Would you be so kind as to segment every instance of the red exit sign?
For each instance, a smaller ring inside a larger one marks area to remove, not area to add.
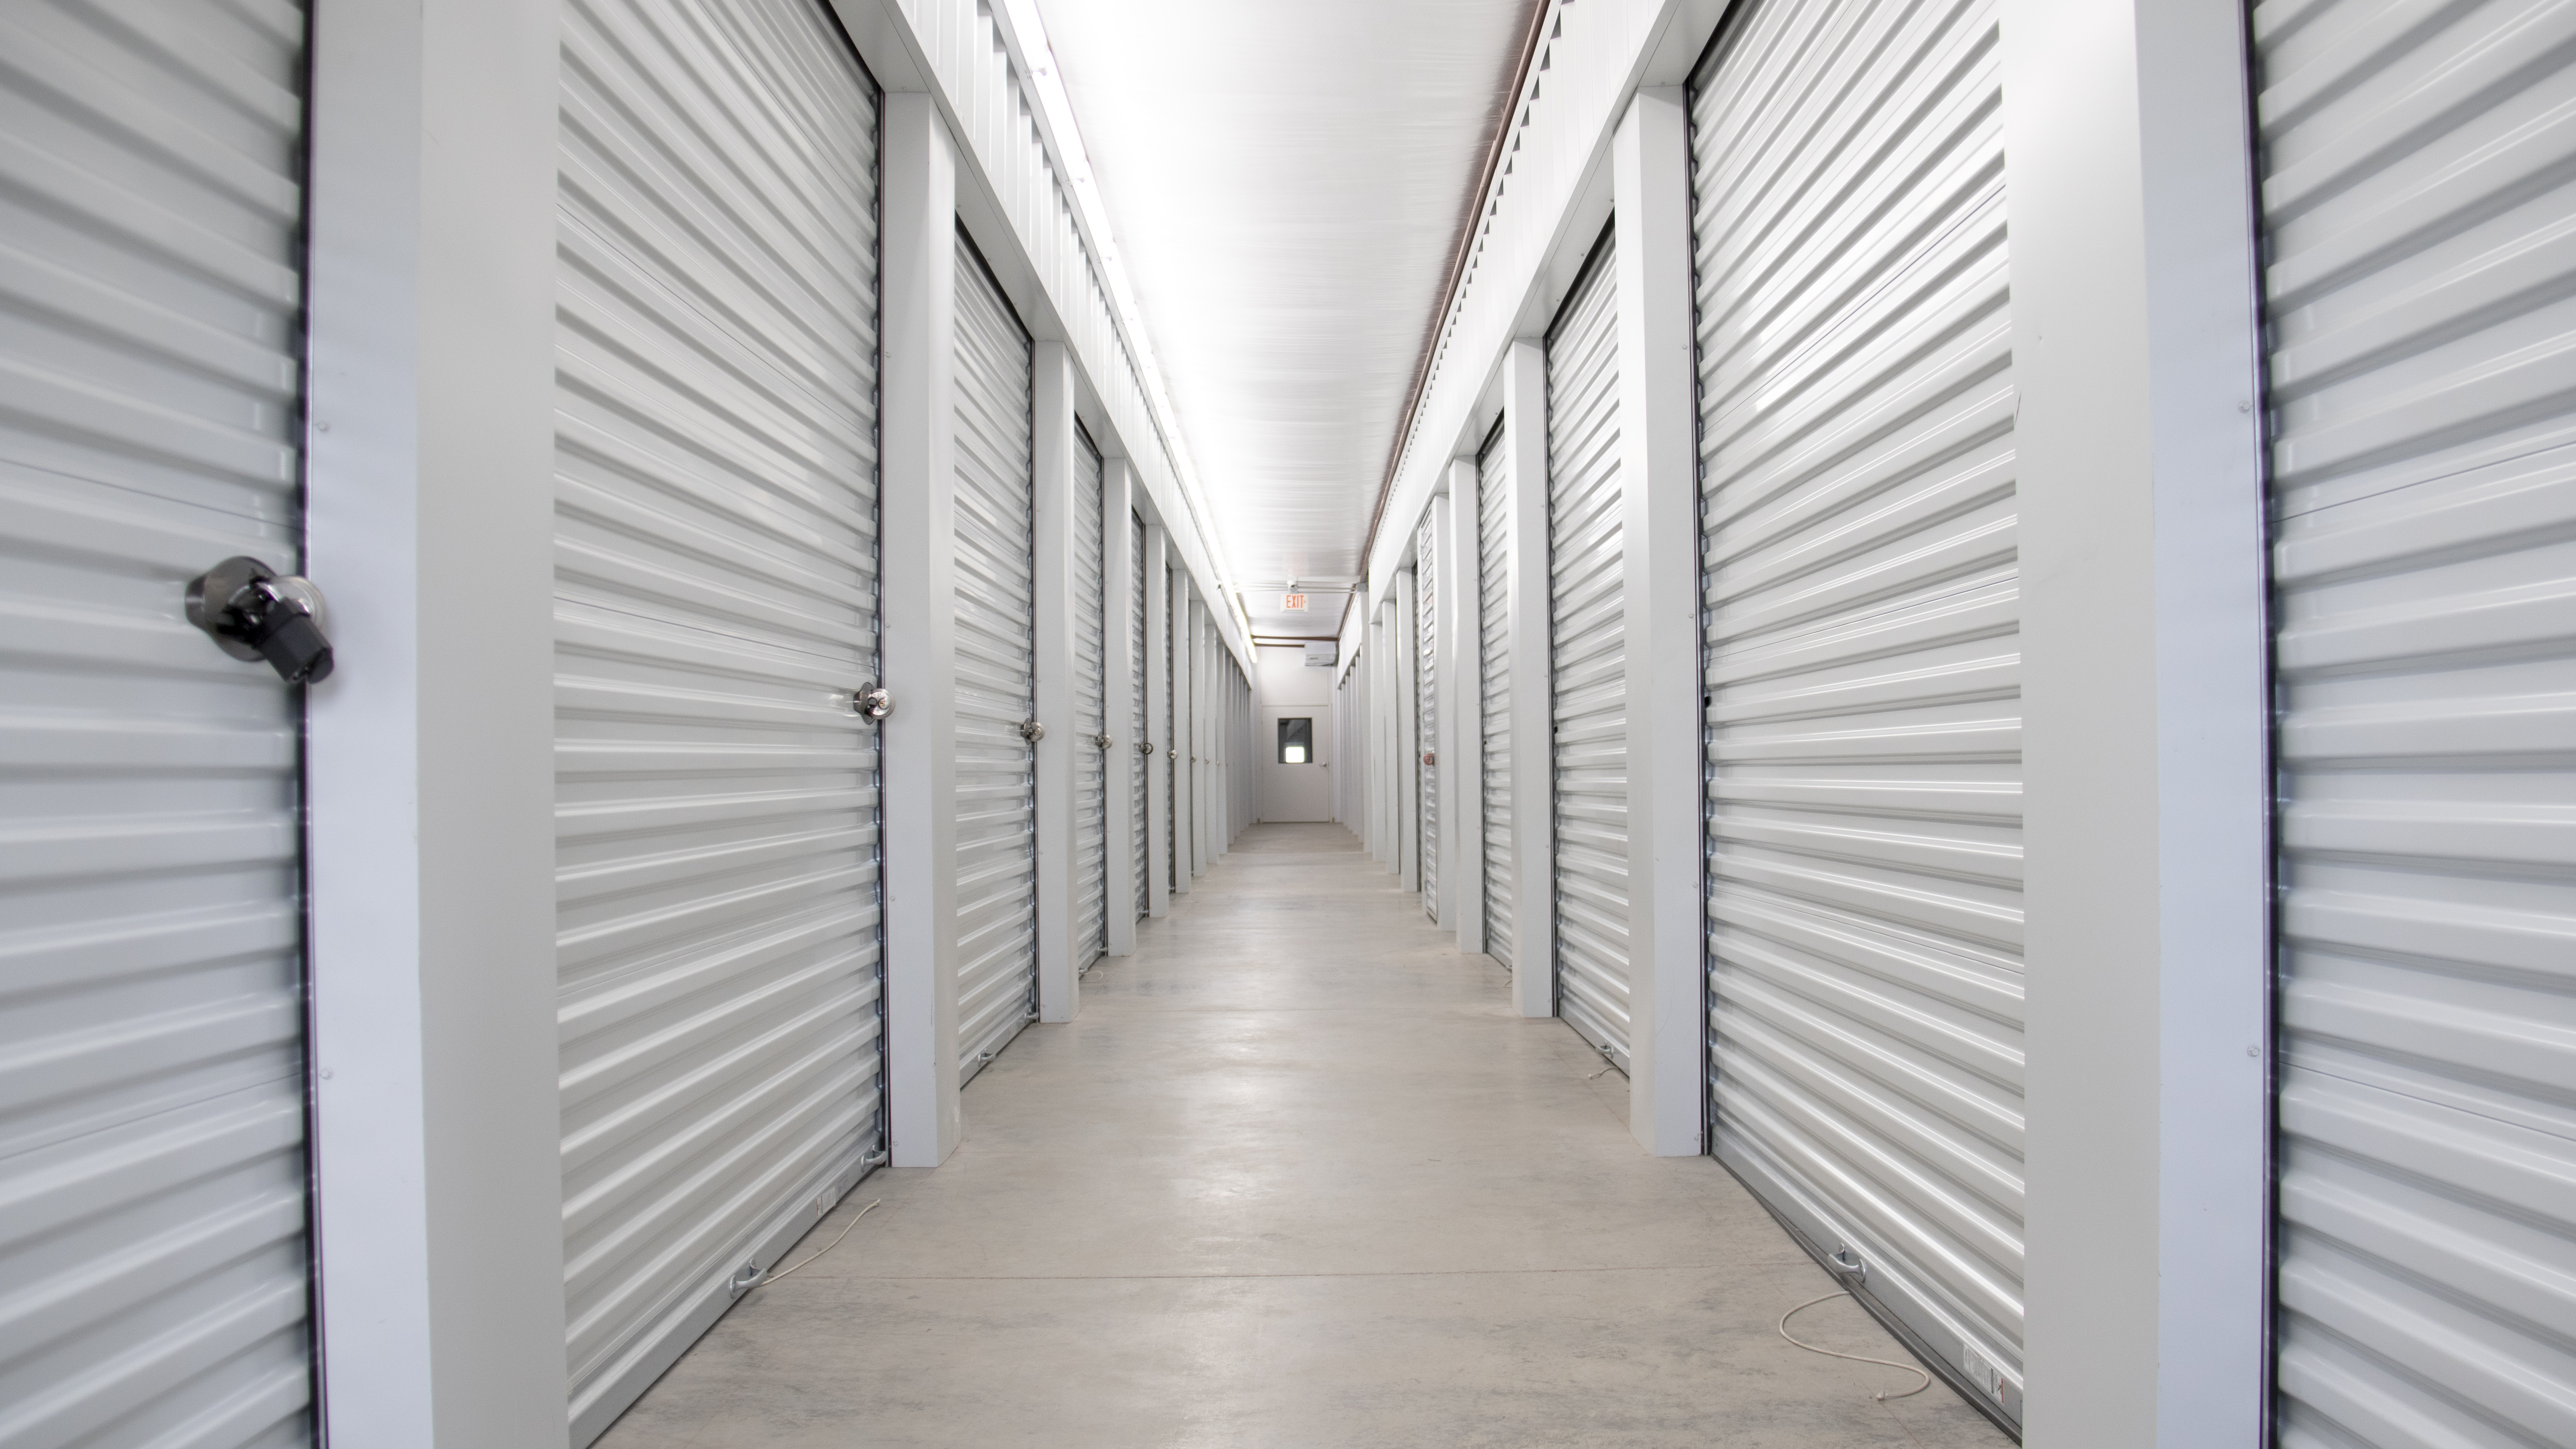
[[[1285,593],[1283,596],[1282,611],[1305,611],[1308,607],[1308,596],[1303,593]]]

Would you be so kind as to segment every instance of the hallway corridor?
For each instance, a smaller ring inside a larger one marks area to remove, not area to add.
[[[1051,1446],[1761,1446],[1765,1449],[1999,1445],[2008,1441],[1943,1386],[1881,1405],[1870,1394],[1911,1387],[1913,1373],[1808,1355],[1773,1334],[1782,1311],[1833,1286],[1711,1158],[1649,1159],[1621,1128],[1627,1088],[1561,1022],[1513,1016],[1503,970],[1460,953],[1338,825],[1255,826],[1163,921],[1141,924],[1138,954],[1105,960],[1083,980],[1079,1020],[1029,1029],[965,1091],[966,1141],[941,1170],[879,1170],[786,1258],[800,1261],[880,1202],[827,1257],[748,1295],[600,1441],[602,1449],[1043,1444]],[[1903,1360],[1907,1355],[1847,1299],[1799,1315],[1800,1335],[1846,1352]]]

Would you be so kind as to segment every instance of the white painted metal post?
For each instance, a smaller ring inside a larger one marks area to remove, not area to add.
[[[959,1141],[957,954],[954,337],[956,151],[930,95],[894,92],[884,100],[881,266],[883,270],[881,564],[883,660],[895,711],[882,725],[887,1065],[891,1162],[904,1167],[938,1166]]]
[[[1546,355],[1542,338],[1515,339],[1504,362],[1505,432],[1511,515],[1508,542],[1511,772],[1514,843],[1514,1004],[1523,1017],[1554,1016],[1555,899],[1554,892],[1552,665],[1549,562]]]
[[[1074,679],[1078,601],[1074,599],[1076,530],[1072,510],[1091,501],[1076,498],[1075,373],[1070,349],[1060,340],[1039,340],[1034,344],[1033,509],[1033,559],[1035,717],[1045,729],[1035,748],[1035,855],[1037,899],[1037,987],[1041,1022],[1067,1022],[1078,1013],[1079,982],[1074,960],[1073,862],[1076,854],[1072,752],[1097,748],[1075,733]]]
[[[1450,624],[1449,645],[1442,659],[1444,737],[1440,755],[1451,782],[1443,819],[1454,819],[1442,875],[1455,882],[1449,893],[1455,912],[1456,935],[1461,952],[1474,955],[1485,951],[1485,856],[1483,800],[1481,615],[1478,473],[1474,457],[1455,459],[1448,479],[1450,504],[1443,536],[1446,551],[1440,565],[1443,591],[1439,613]]]
[[[1175,602],[1171,626],[1175,635],[1171,656],[1173,686],[1172,727],[1172,770],[1174,797],[1172,828],[1174,832],[1173,889],[1178,895],[1192,892],[1195,874],[1196,824],[1195,760],[1196,748],[1194,681],[1191,652],[1191,580],[1187,571],[1175,569],[1170,580]]]
[[[2001,19],[2018,421],[2026,815],[2027,1069],[2027,1442],[2037,1449],[2251,1449],[2266,1442],[2269,958],[2265,654],[2256,285],[2243,10],[2230,0],[2006,0]]]
[[[1105,730],[1114,740],[1104,759],[1104,790],[1107,814],[1107,952],[1115,957],[1133,954],[1136,946],[1136,827],[1131,808],[1135,773],[1143,764],[1133,733],[1131,704],[1143,662],[1136,655],[1129,622],[1136,607],[1137,542],[1133,522],[1134,469],[1126,457],[1105,458],[1102,502],[1104,533],[1104,690],[1107,703]]]
[[[1167,536],[1161,524],[1149,524],[1146,533],[1147,641],[1148,719],[1153,753],[1146,758],[1148,786],[1148,901],[1150,917],[1165,917],[1170,906],[1171,812],[1173,803],[1171,763],[1176,737],[1168,704],[1172,692],[1169,659],[1169,586]]]
[[[1625,562],[1630,917],[1631,1133],[1656,1156],[1697,1155],[1705,1151],[1704,875],[1697,498],[1686,102],[1679,87],[1641,89],[1614,135],[1611,155],[1618,236],[1615,259],[1618,300],[1619,423]]]
[[[1420,891],[1420,798],[1421,768],[1419,737],[1417,573],[1411,566],[1397,572],[1394,593],[1393,646],[1389,660],[1396,680],[1392,710],[1396,733],[1394,823],[1400,889],[1411,893]]]
[[[554,937],[553,576],[556,152],[560,38],[553,10],[487,0],[348,0],[322,8],[314,33],[309,304],[309,571],[330,592],[338,671],[308,696],[314,1210],[323,1427],[335,1442],[401,1449],[562,1449],[567,1425]]]

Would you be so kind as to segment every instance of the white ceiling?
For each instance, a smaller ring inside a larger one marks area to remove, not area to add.
[[[1360,575],[1369,519],[1441,284],[1535,0],[1036,0],[1113,235],[1103,241],[1122,263],[1255,632],[1330,636],[1340,628],[1343,589]],[[1308,613],[1280,612],[1283,584],[1312,580]]]

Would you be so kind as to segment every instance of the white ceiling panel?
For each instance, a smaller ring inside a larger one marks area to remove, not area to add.
[[[1367,525],[1434,306],[1536,0],[1036,0],[1113,233],[1103,241],[1123,265],[1255,631],[1329,636],[1339,628],[1343,591],[1361,570]],[[1280,596],[1290,579],[1312,584],[1307,613],[1282,613]]]

